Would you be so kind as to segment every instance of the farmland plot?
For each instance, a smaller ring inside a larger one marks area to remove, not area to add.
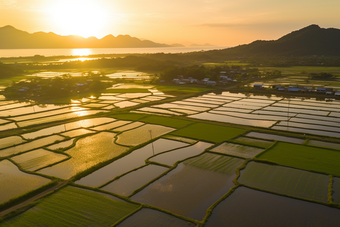
[[[120,219],[138,209],[138,205],[128,203],[115,197],[106,194],[94,192],[88,190],[72,187],[67,187],[42,200],[41,202],[32,208],[25,212],[0,224],[1,227],[14,226],[57,226],[111,226]]]
[[[184,216],[198,220],[202,220],[208,208],[223,195],[228,192],[230,188],[234,186],[232,181],[235,176],[235,169],[243,163],[243,160],[239,159],[212,154],[203,154],[201,156],[191,159],[179,164],[175,169],[171,171],[161,178],[151,184],[138,193],[131,197],[131,199],[137,201],[159,207]]]
[[[247,145],[256,146],[264,148],[268,148],[268,147],[272,146],[273,142],[271,141],[264,140],[260,139],[256,139],[245,137],[239,137],[233,140],[234,141],[240,143],[246,144]]]
[[[131,146],[136,146],[140,144],[144,143],[154,138],[156,138],[163,135],[168,133],[174,131],[175,129],[158,125],[147,124],[135,129],[123,132],[123,133],[118,135],[117,143],[122,145]]]
[[[226,127],[208,124],[202,123],[197,123],[178,130],[170,134],[174,135],[191,138],[205,141],[209,141],[218,143],[232,138],[236,136],[245,132],[245,130],[230,127]]]
[[[47,148],[51,150],[55,150],[67,148],[73,145],[75,139],[71,139],[69,140],[57,143],[47,147]]]
[[[312,147],[281,142],[278,142],[275,146],[270,149],[262,154],[258,158],[260,159],[272,161],[278,164],[292,167],[302,169],[320,172],[322,173],[335,175],[340,177],[340,170],[339,166],[340,156],[340,152],[334,150]]]
[[[0,150],[0,157],[5,157],[20,153],[21,153],[34,149],[45,146],[49,144],[51,144],[57,141],[61,141],[65,138],[57,135],[53,135],[53,136],[46,137],[41,139],[34,140],[34,141],[22,144],[12,147],[6,149]]]
[[[171,166],[175,164],[176,162],[199,154],[209,147],[210,147],[214,144],[199,141],[195,144],[188,147],[186,147],[178,149],[168,152],[160,154],[150,159],[149,160],[149,161],[156,162],[164,164]]]
[[[227,154],[243,158],[252,158],[263,151],[264,151],[264,149],[247,146],[231,143],[226,143],[226,142],[210,150],[212,151],[220,153]]]
[[[286,142],[301,144],[304,143],[305,140],[304,139],[300,139],[292,137],[289,137],[277,135],[264,133],[255,132],[251,132],[247,134],[246,135],[246,136],[258,138],[262,139],[273,140],[281,141]]]
[[[160,175],[164,172],[168,170],[168,168],[156,165],[147,165],[125,175],[116,180],[109,184],[101,188],[103,190],[112,192],[120,195],[127,196],[131,195],[135,190],[143,186],[152,180]]]
[[[93,187],[98,187],[121,175],[125,173],[141,166],[145,165],[145,160],[151,156],[158,153],[174,149],[181,147],[188,146],[189,144],[172,140],[162,139],[163,138],[156,140],[153,144],[149,144],[143,147],[133,151],[129,154],[115,161],[100,169],[75,182],[78,184],[85,185]]]
[[[10,136],[12,137],[8,137],[0,139],[0,149],[1,149],[11,146],[19,144],[24,142],[25,140],[24,141],[21,137],[17,136]]]
[[[1,184],[0,191],[0,204],[4,203],[10,200],[23,195],[31,191],[39,188],[51,182],[49,179],[35,175],[25,173],[19,170],[18,167],[11,162],[7,160],[2,160],[0,163],[0,186]]]
[[[340,149],[340,144],[338,143],[334,143],[321,141],[315,140],[309,140],[308,143],[308,145],[311,145],[315,146],[328,148],[335,149]]]
[[[190,222],[183,220],[180,219],[176,217],[156,210],[147,208],[144,208],[139,211],[126,219],[122,222],[117,225],[117,227],[129,227],[133,226],[146,227],[154,226],[161,227],[195,227],[196,225]]]
[[[334,179],[333,186],[334,193],[333,196],[333,202],[339,204],[340,204],[340,178],[332,178]]]
[[[213,113],[207,112],[197,114],[188,116],[191,118],[200,119],[204,120],[221,122],[230,123],[234,124],[247,125],[259,127],[270,127],[276,123],[277,121],[258,120],[254,120],[225,115],[215,114],[216,112]]]
[[[285,197],[259,191],[250,189],[244,187],[240,187],[219,204],[214,209],[205,226],[209,227],[222,226],[260,226],[269,227],[274,226],[278,227],[295,226],[328,226],[333,227],[337,226],[340,221],[340,209],[332,208],[326,206],[300,200]]]
[[[16,163],[23,169],[29,171],[34,171],[41,168],[57,162],[59,162],[68,158],[69,157],[65,155],[52,152],[42,149],[37,149],[39,150],[34,150],[23,154],[12,157],[11,159]]]
[[[316,201],[327,202],[327,198],[329,181],[329,176],[290,168],[281,166],[258,163],[254,162],[250,162],[245,169],[241,171],[240,177],[238,181],[243,184],[253,187],[277,193],[306,199]]]
[[[78,140],[75,146],[64,152],[69,154],[72,158],[63,162],[50,167],[45,168],[39,171],[40,173],[53,176],[64,179],[68,179],[74,176],[79,173],[84,171],[100,163],[111,159],[120,155],[128,150],[128,147],[119,146],[114,143],[114,138],[116,134],[107,132],[104,132],[89,136]]]

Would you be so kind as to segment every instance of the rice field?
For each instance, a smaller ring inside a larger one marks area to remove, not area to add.
[[[333,197],[333,202],[339,204],[340,204],[340,178],[334,178],[333,187],[334,193],[332,197]]]
[[[12,157],[11,160],[18,164],[21,168],[27,171],[35,171],[42,168],[55,163],[68,159],[68,156],[61,154],[52,152],[42,149],[37,149],[39,150],[34,150],[23,154]]]
[[[211,151],[224,154],[235,156],[243,158],[248,158],[250,159],[254,157],[258,154],[265,150],[264,149],[253,147],[243,145],[232,143],[226,143],[226,142],[212,149],[211,150]]]
[[[258,158],[264,160],[272,161],[280,165],[288,166],[301,169],[319,172],[322,173],[340,176],[340,170],[339,166],[340,156],[340,152],[333,150],[306,146],[282,142],[278,142],[278,143],[267,151],[261,154]]]
[[[268,147],[272,146],[273,142],[271,141],[261,139],[257,139],[246,137],[238,137],[234,139],[231,141],[247,145],[259,147],[266,148],[270,148]]]
[[[278,226],[282,227],[289,226],[337,226],[340,220],[340,213],[339,209],[333,208],[318,204],[290,198],[259,191],[243,187],[239,187],[234,192],[215,207],[205,226],[209,227],[220,226]]]
[[[121,175],[134,169],[145,165],[146,159],[154,155],[163,152],[190,145],[185,143],[161,138],[150,144],[145,145],[143,147],[133,151],[125,156],[86,176],[75,182],[78,184],[94,187],[99,187],[104,184],[112,180]]]
[[[138,205],[128,203],[113,196],[78,188],[72,187],[67,187],[46,198],[29,210],[19,215],[0,224],[0,226],[111,226],[120,219],[138,209]]]
[[[128,196],[132,194],[135,190],[145,185],[152,180],[160,175],[164,172],[168,170],[168,168],[156,165],[151,164],[140,168],[136,170],[125,175],[101,188],[103,190],[107,191],[124,196]]]
[[[56,178],[60,181],[69,180],[68,186],[52,193],[41,200],[27,211],[1,222],[0,226],[113,226],[191,226],[250,225],[258,223],[264,226],[292,225],[296,223],[332,226],[337,220],[339,209],[330,207],[340,205],[339,139],[340,109],[339,102],[310,99],[288,98],[224,92],[220,94],[210,93],[195,97],[186,98],[174,97],[171,102],[166,102],[168,96],[146,84],[142,90],[134,88],[120,88],[128,85],[120,84],[117,89],[113,88],[103,92],[99,98],[85,98],[76,104],[61,106],[49,105],[45,107],[0,100],[0,130],[17,129],[2,132],[0,140],[0,177],[2,199],[0,206],[11,199],[39,189]],[[69,184],[93,189],[91,190],[78,188]],[[295,220],[285,218],[282,213]],[[300,134],[289,133],[289,130]]]
[[[230,127],[226,127],[208,124],[202,123],[198,123],[182,128],[170,134],[177,136],[187,137],[195,139],[201,140],[218,143],[232,138],[237,136],[247,131],[244,130]]]
[[[128,146],[136,146],[146,142],[154,138],[156,138],[168,133],[174,131],[175,129],[168,127],[157,125],[147,124],[142,126],[135,129],[129,130],[122,133],[117,136],[117,144]]]
[[[25,194],[31,191],[40,188],[52,181],[48,179],[40,176],[25,173],[19,170],[18,167],[11,162],[7,160],[2,160],[0,163],[0,193],[1,194],[0,199],[0,204],[7,202],[12,199],[16,198]]]
[[[148,227],[152,226],[159,227],[169,227],[173,226],[184,227],[193,227],[197,226],[194,223],[186,221],[165,213],[152,209],[146,208],[144,208],[139,211],[126,219],[122,222],[117,225],[117,227],[129,227],[133,226]]]
[[[22,137],[16,136],[10,136],[12,137],[8,137],[0,139],[0,149],[1,149],[11,146],[23,143],[24,142],[26,141],[21,138]]]
[[[170,151],[165,153],[159,154],[149,159],[149,161],[153,162],[160,163],[170,166],[172,166],[177,162],[193,156],[195,156],[201,153],[206,149],[212,146],[214,144],[199,141],[196,144],[182,148]]]
[[[244,162],[243,160],[234,158],[224,157],[219,155],[209,154],[205,154],[196,158],[190,159],[180,164],[174,169],[158,180],[152,183],[141,191],[131,197],[132,200],[152,205],[193,219],[200,220],[204,218],[206,210],[219,198],[224,194],[228,192],[230,188],[234,185],[232,181],[235,175],[235,169]]]
[[[114,141],[116,134],[107,132],[102,132],[97,134],[83,138],[82,138],[77,141],[75,146],[63,152],[71,156],[71,158],[65,161],[47,168],[42,169],[38,172],[46,175],[53,176],[64,179],[68,179],[102,162],[104,162],[120,155],[128,150],[128,148],[115,144]]]
[[[319,174],[285,167],[276,165],[272,165],[254,162],[249,162],[245,169],[241,171],[238,181],[242,184],[252,187],[272,192],[296,197],[314,201],[327,202],[329,179],[328,175]]]
[[[41,147],[51,144],[55,143],[55,142],[64,140],[66,138],[57,135],[53,135],[51,136],[25,143],[11,147],[0,150],[0,157],[6,157],[21,153],[31,150]]]

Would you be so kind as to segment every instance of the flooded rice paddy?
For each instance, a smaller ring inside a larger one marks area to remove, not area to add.
[[[216,200],[229,191],[230,188],[234,186],[232,180],[236,174],[235,169],[244,162],[243,160],[234,158],[228,158],[227,160],[222,156],[211,154],[207,154],[196,158],[190,159],[180,164],[174,169],[158,180],[157,180],[138,193],[131,197],[132,200],[148,204],[168,210],[178,214],[198,220],[202,220],[204,218],[207,208],[213,204]],[[222,171],[218,168],[224,162],[224,168]]]
[[[117,227],[129,227],[133,226],[148,227],[152,226],[163,227],[169,227],[173,226],[182,227],[195,227],[196,225],[191,222],[186,221],[165,213],[152,209],[146,208],[144,208],[139,211],[126,219],[122,222],[117,225]]]
[[[174,165],[175,163],[179,161],[199,154],[203,152],[204,150],[213,145],[214,144],[199,141],[195,144],[190,146],[174,150],[165,153],[159,154],[154,157],[149,159],[149,161],[153,162],[160,163],[170,166]]]
[[[272,194],[251,189],[243,187],[239,187],[229,196],[219,204],[218,204],[209,218],[205,226],[211,227],[216,226],[283,226],[333,226],[337,226],[340,219],[340,210],[322,205]]]
[[[338,137],[340,120],[338,103],[313,100],[248,95],[225,92],[218,94],[211,93],[166,103],[145,104],[169,98],[161,92],[147,85],[140,85],[132,88],[149,89],[144,93],[128,93],[129,85],[122,84],[103,93],[100,98],[85,98],[75,106],[37,106],[0,100],[0,118],[0,130],[5,130],[9,127],[17,128],[19,134],[0,138],[0,186],[0,192],[4,195],[0,205],[46,185],[56,178],[60,181],[67,179],[79,186],[87,186],[93,189],[82,189],[74,187],[67,187],[52,193],[29,210],[13,218],[7,219],[0,226],[16,226],[28,223],[35,225],[50,225],[57,223],[73,225],[97,225],[102,222],[106,225],[128,226],[136,224],[140,226],[172,226],[190,226],[203,225],[208,217],[205,226],[234,225],[238,226],[259,224],[263,226],[305,224],[331,226],[338,221],[339,208],[331,208],[331,204],[340,204],[339,142],[337,138],[308,137],[302,133]],[[107,111],[127,107],[149,115],[161,114],[167,117],[145,117],[148,115],[119,113],[116,118],[112,118]],[[243,126],[226,127],[224,123],[260,127],[265,129],[254,128],[250,130]],[[298,137],[270,129],[301,132]],[[127,93],[114,92],[112,89],[127,89]],[[102,118],[88,115],[103,113]],[[198,123],[195,118],[201,121],[208,119],[208,123]],[[235,188],[234,181],[242,185]],[[222,200],[214,209],[213,204]],[[123,196],[124,201],[114,196]],[[14,116],[4,115],[6,111]],[[146,103],[139,108],[139,103]]]
[[[125,196],[129,196],[130,195],[137,189],[145,185],[149,182],[163,173],[169,169],[167,168],[162,166],[154,165],[151,164],[140,168],[125,175],[116,180],[101,188],[102,189],[106,191],[110,191],[110,192]]]
[[[252,158],[263,151],[265,150],[263,149],[242,145],[231,143],[224,143],[210,150],[219,153],[221,153],[239,157],[244,158]]]
[[[142,166],[146,164],[144,161],[155,154],[170,150],[190,145],[182,142],[164,139],[159,139],[154,142],[143,147],[133,151],[125,156],[100,169],[75,182],[78,184],[94,187],[98,187],[129,171]]]
[[[128,148],[115,144],[114,141],[116,134],[107,132],[102,132],[95,135],[79,139],[74,147],[67,150],[63,153],[70,155],[72,157],[65,161],[55,165],[43,169],[38,172],[47,175],[53,176],[64,179],[68,179],[74,176],[79,173],[84,171],[100,163],[111,159],[120,155],[128,150]]]
[[[35,175],[25,173],[19,170],[19,168],[11,162],[7,160],[2,160],[0,163],[0,186],[1,184],[0,191],[0,204],[7,202],[10,200],[23,195],[33,190],[37,189],[51,181],[50,179]]]
[[[61,154],[52,152],[42,149],[37,149],[39,150],[34,150],[23,154],[12,157],[11,160],[12,160],[16,163],[23,169],[29,171],[35,171],[42,168],[55,163],[68,159],[68,156]]]

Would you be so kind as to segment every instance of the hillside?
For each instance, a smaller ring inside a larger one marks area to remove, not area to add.
[[[258,40],[248,44],[222,50],[223,53],[229,56],[259,57],[274,56],[302,56],[313,55],[336,56],[340,56],[340,29],[330,28],[327,29],[321,28],[317,25],[311,25],[301,29],[290,33],[277,40],[269,41]]]
[[[85,38],[80,36],[70,35],[72,36],[61,36],[51,32],[49,33],[42,32],[38,32],[31,34],[27,32],[19,30],[11,26],[0,27],[0,49],[24,49],[55,48],[125,48],[148,47],[170,47],[169,45],[156,43],[148,40],[141,40],[137,38],[126,35],[120,35],[116,36],[110,35],[106,36],[101,39],[94,37]]]

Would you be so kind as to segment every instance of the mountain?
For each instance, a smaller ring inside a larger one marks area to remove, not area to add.
[[[11,26],[0,27],[0,49],[29,49],[52,48],[127,48],[150,47],[170,47],[170,45],[156,43],[148,40],[141,40],[137,38],[126,35],[120,35],[116,36],[110,35],[106,36],[101,39],[94,37],[85,38],[80,36],[73,35],[69,36],[61,36],[51,32],[47,33],[43,32],[38,32],[31,34],[27,32],[19,30]]]
[[[215,46],[213,45],[208,43],[202,44],[194,44],[196,43],[192,44],[189,46],[194,47],[207,46],[207,47],[211,46]]]
[[[340,56],[340,29],[330,28],[327,29],[321,28],[317,25],[311,25],[296,31],[294,31],[274,41],[268,41],[258,40],[248,44],[222,50],[228,56],[260,57],[281,56],[304,56],[313,55],[336,56]]]

